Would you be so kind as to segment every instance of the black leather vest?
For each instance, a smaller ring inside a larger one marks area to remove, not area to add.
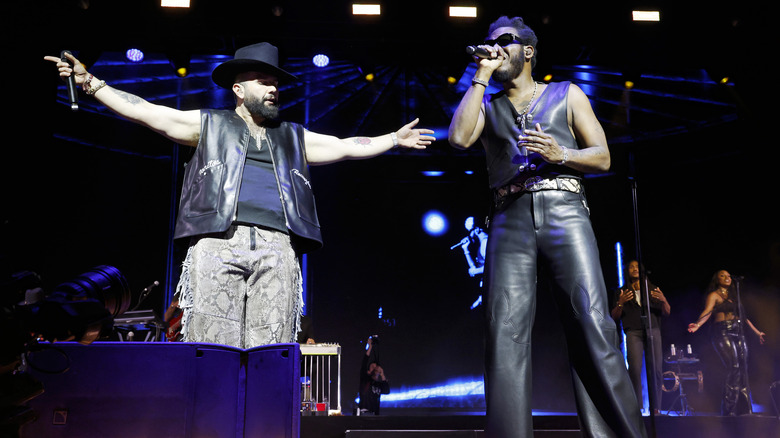
[[[194,155],[188,163],[185,171],[180,205],[174,235],[174,239],[226,231],[234,220],[250,135],[250,131],[244,120],[232,110],[202,110],[200,140]],[[266,132],[287,224],[297,251],[301,253],[309,252],[322,246],[322,240],[304,147],[304,127],[287,121],[267,127]]]
[[[504,91],[484,97],[483,101],[485,109],[485,126],[480,138],[485,149],[490,188],[501,187],[516,178],[523,178],[535,176],[552,177],[560,175],[581,176],[581,174],[568,167],[549,163],[543,160],[539,154],[530,153],[528,157],[529,163],[533,165],[533,169],[526,168],[521,171],[520,150],[516,143],[521,133],[517,120],[518,113]],[[539,122],[543,131],[553,136],[561,146],[578,150],[576,141],[569,128],[567,113],[567,99],[570,82],[551,82],[545,89],[530,109],[525,128],[531,129]]]

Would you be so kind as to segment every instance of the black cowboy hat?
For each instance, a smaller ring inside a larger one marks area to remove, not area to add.
[[[217,66],[212,73],[212,80],[218,85],[224,88],[230,89],[235,82],[235,78],[237,74],[249,71],[258,71],[274,75],[281,82],[287,82],[297,80],[297,77],[280,68],[278,64],[278,49],[274,46],[268,43],[263,42],[240,48],[235,52],[234,59],[225,62]]]

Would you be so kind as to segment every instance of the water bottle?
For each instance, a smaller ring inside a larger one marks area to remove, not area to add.
[[[692,354],[692,349],[691,344],[687,344],[687,353],[690,357]]]
[[[671,344],[671,348],[670,349],[671,353],[671,357],[676,357],[676,349],[674,344]]]

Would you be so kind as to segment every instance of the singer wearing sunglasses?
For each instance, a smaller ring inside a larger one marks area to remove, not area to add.
[[[590,437],[643,437],[647,435],[637,401],[617,343],[616,326],[609,313],[607,293],[582,182],[583,174],[605,172],[611,167],[606,136],[585,94],[577,85],[567,82],[539,83],[532,76],[537,54],[537,36],[520,18],[502,17],[490,25],[485,43],[468,49],[475,55],[477,70],[450,123],[449,140],[454,147],[467,150],[479,140],[486,152],[489,182],[493,195],[485,269],[487,333],[485,362],[487,418],[485,433],[490,438],[533,436],[532,410],[531,335],[534,319],[538,264],[544,264],[567,340],[573,384],[583,435]],[[486,89],[491,79],[504,89],[488,96]]]

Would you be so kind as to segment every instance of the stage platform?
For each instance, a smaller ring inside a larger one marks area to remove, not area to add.
[[[361,416],[301,417],[300,438],[421,438],[425,437],[438,438],[478,438],[485,437],[483,431],[485,418],[481,415],[451,415],[383,416]],[[657,416],[654,421],[649,417],[644,417],[649,437],[674,438],[780,438],[780,419],[769,416],[724,417],[714,416]],[[573,438],[582,436],[576,415],[544,415],[534,417],[534,438]],[[654,424],[655,433],[650,433]]]
[[[466,438],[482,438],[485,422],[484,411],[383,408],[380,416],[355,416],[340,410],[344,415],[301,415],[301,356],[298,344],[277,344],[245,350],[209,344],[102,342],[87,346],[75,343],[56,343],[28,355],[29,369],[18,392],[19,399],[29,399],[24,405],[30,415],[20,418],[29,420],[19,429],[18,438],[127,438],[148,437],[161,438],[200,437],[231,438]],[[644,417],[649,438],[780,438],[780,419],[771,415],[728,417],[698,413],[694,415]],[[582,436],[575,413],[534,413],[535,438],[570,438]]]

